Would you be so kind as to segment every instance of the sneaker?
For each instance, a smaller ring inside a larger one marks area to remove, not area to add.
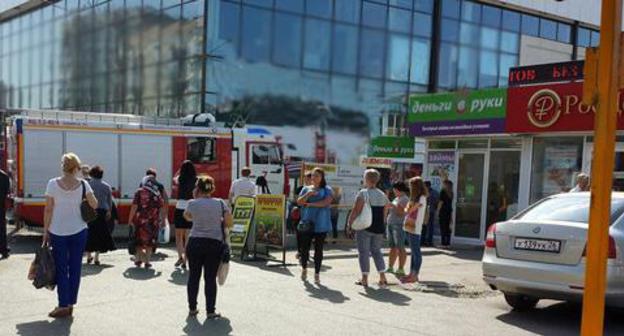
[[[388,267],[385,271],[385,273],[388,273],[393,274],[395,272],[393,268],[392,267]]]
[[[406,274],[404,270],[402,269],[398,269],[396,273],[396,276],[401,277],[405,276]]]

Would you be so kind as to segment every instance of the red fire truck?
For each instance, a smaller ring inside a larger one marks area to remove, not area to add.
[[[287,193],[289,189],[287,172],[281,158],[280,145],[269,132],[261,128],[250,129],[217,127],[193,122],[197,118],[177,119],[151,118],[132,115],[101,113],[37,110],[17,110],[7,121],[7,169],[12,177],[15,218],[29,224],[40,225],[43,221],[44,193],[48,179],[60,175],[60,159],[63,153],[75,152],[85,164],[102,166],[105,172],[104,179],[115,189],[119,210],[121,223],[126,223],[130,205],[135,191],[148,168],[156,168],[157,178],[165,187],[170,197],[169,207],[175,207],[177,189],[174,182],[183,161],[188,159],[194,163],[198,174],[208,174],[215,179],[217,186],[216,197],[227,198],[231,181],[239,176],[242,166],[251,167],[252,176],[266,175],[271,193]]]

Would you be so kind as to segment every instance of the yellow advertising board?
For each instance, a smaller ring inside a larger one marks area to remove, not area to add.
[[[280,195],[262,194],[256,196],[255,220],[256,232],[256,242],[260,244],[278,247],[283,247],[284,241],[285,213],[285,195]]]
[[[255,205],[255,201],[254,197],[240,196],[236,198],[233,213],[233,226],[230,232],[229,239],[230,237],[230,246],[233,248],[242,248],[245,246],[253,217]]]

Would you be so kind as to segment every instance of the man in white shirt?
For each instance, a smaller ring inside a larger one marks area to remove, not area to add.
[[[251,181],[249,177],[251,174],[251,169],[245,166],[241,171],[242,177],[232,182],[232,184],[229,193],[229,200],[232,205],[235,203],[237,197],[242,196],[256,196],[256,187],[255,183]]]

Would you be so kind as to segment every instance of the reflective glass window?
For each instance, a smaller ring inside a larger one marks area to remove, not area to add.
[[[485,25],[492,27],[499,28],[501,24],[501,9],[492,6],[484,5],[482,7],[482,23]]]
[[[372,27],[385,28],[386,22],[386,6],[378,4],[366,2],[363,2],[362,12],[362,16],[363,24],[367,25]]]
[[[383,60],[385,47],[384,42],[384,32],[370,29],[362,29],[361,33],[360,50],[360,64],[359,71],[362,75],[372,77],[379,78],[383,76],[384,64]]]
[[[421,11],[427,13],[433,13],[433,6],[434,0],[414,0],[414,10]]]
[[[442,0],[442,16],[452,18],[459,18],[460,8],[460,1],[458,0]]]
[[[492,49],[498,49],[499,47],[499,40],[500,30],[491,28],[483,27],[482,26],[480,39],[481,43],[480,43],[483,48]]]
[[[459,22],[454,20],[446,19],[442,19],[441,30],[441,37],[443,41],[454,42],[459,41]]]
[[[222,1],[220,6],[219,37],[222,39],[234,42],[235,46],[238,40],[239,30],[239,5],[230,3],[228,2]]]
[[[183,5],[182,10],[182,17],[185,19],[192,19],[203,16],[203,6],[201,2],[199,1],[195,1],[193,2],[187,3]]]
[[[382,82],[378,80],[360,78],[358,82],[358,92],[367,99],[371,99],[376,100],[382,95]]]
[[[557,23],[554,21],[545,19],[541,18],[543,19],[540,19],[540,37],[555,40],[557,37]]]
[[[534,36],[538,36],[539,34],[539,20],[537,17],[525,14],[523,14],[522,17],[522,33],[528,35]]]
[[[409,64],[410,38],[406,35],[402,35],[394,34],[390,36],[388,48],[387,65],[387,73],[386,77],[392,80],[403,81],[407,81],[409,73]]]
[[[501,50],[506,52],[513,53],[517,53],[519,49],[519,34],[511,32],[502,31],[501,34]]]
[[[590,34],[590,30],[580,27],[579,27],[577,31],[577,45],[581,47],[586,47],[590,46],[590,40],[591,42]]]
[[[305,40],[304,63],[305,68],[317,70],[329,70],[331,25],[328,21],[307,18],[305,24]]]
[[[412,41],[412,52],[411,56],[410,79],[411,83],[425,84],[429,84],[430,52],[430,40],[428,39],[414,38]]]
[[[332,7],[333,5],[331,0],[315,0],[313,1],[306,1],[306,12],[310,15],[326,18],[332,18]]]
[[[243,0],[244,3],[253,5],[260,6],[268,8],[271,8],[273,3],[273,0]]]
[[[482,50],[480,55],[479,76],[479,87],[496,87],[498,83],[498,54],[493,51]]]
[[[403,32],[410,33],[411,17],[411,12],[407,10],[396,8],[389,8],[389,29],[395,31],[399,32]]]
[[[454,88],[456,85],[456,81],[457,77],[456,75],[458,59],[458,49],[455,45],[446,43],[441,43],[440,49],[439,60],[438,78],[438,82],[441,87],[448,88]]]
[[[357,60],[357,51],[358,33],[357,28],[353,26],[336,23],[334,27],[334,35],[332,52],[333,56],[333,70],[343,73],[352,74],[356,74]]]
[[[275,6],[276,8],[281,10],[290,11],[298,13],[302,13],[304,8],[304,0],[275,0]]]
[[[277,64],[295,67],[299,67],[301,60],[301,44],[302,22],[301,17],[289,14],[275,13],[275,18],[274,41],[276,41],[273,46],[273,59]]]
[[[413,34],[425,37],[430,37],[432,28],[432,19],[431,15],[415,12],[413,16]]]
[[[248,60],[251,61],[261,62],[269,60],[270,50],[270,28],[271,12],[251,7],[244,7],[243,9],[242,48],[242,56]]]
[[[335,16],[336,20],[341,21],[355,23],[359,22],[360,14],[360,7],[361,1],[345,0],[335,0]]]
[[[473,44],[479,40],[479,26],[474,24],[462,22],[460,26],[460,42],[463,44]]]
[[[571,37],[571,27],[569,24],[563,23],[558,23],[557,40],[564,43],[570,43]]]
[[[464,1],[463,3],[462,10],[462,21],[473,22],[477,23],[480,21],[481,13],[481,7],[479,4],[472,2],[468,1]]]
[[[474,88],[477,86],[478,72],[478,51],[470,47],[460,47],[459,52],[458,72],[457,77],[457,85],[460,87],[464,87]]]
[[[402,7],[402,8],[411,9],[412,7],[412,0],[389,0],[389,4],[393,6]]]
[[[594,47],[599,45],[600,41],[600,33],[597,31],[592,31],[591,34],[591,46]]]
[[[503,10],[502,17],[502,25],[503,29],[509,30],[517,32],[520,31],[520,14],[516,12],[505,10]]]
[[[518,65],[518,59],[516,55],[511,55],[502,53],[500,54],[499,77],[499,86],[507,86],[508,83],[509,69]]]

